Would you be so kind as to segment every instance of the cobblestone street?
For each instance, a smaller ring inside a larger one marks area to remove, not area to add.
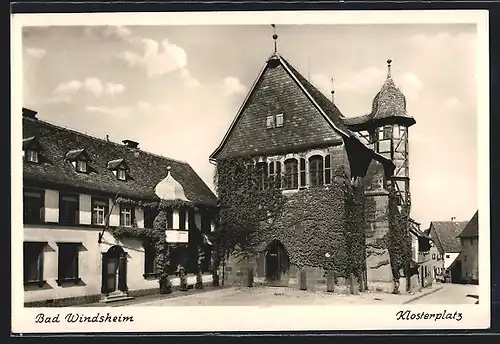
[[[440,284],[422,291],[410,294],[403,293],[398,295],[374,292],[365,292],[358,295],[347,295],[332,293],[328,293],[324,290],[312,291],[302,291],[297,289],[281,287],[256,287],[252,288],[242,287],[231,288],[192,295],[189,295],[166,299],[161,299],[152,301],[136,303],[130,306],[231,306],[260,306],[264,307],[268,306],[287,305],[353,305],[402,304],[408,302],[417,297],[432,293],[441,288]]]

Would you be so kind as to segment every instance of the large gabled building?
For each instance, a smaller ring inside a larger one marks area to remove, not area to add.
[[[174,271],[177,264],[185,266],[188,273],[188,283],[194,284],[198,265],[198,245],[205,251],[202,270],[206,272],[205,281],[210,280],[210,247],[199,241],[200,233],[208,233],[213,229],[211,209],[217,205],[217,198],[188,163],[149,153],[140,149],[137,142],[126,140],[119,144],[54,125],[39,119],[35,111],[23,108],[23,168],[24,248],[22,257],[24,273],[24,297],[26,305],[77,304],[101,300],[108,301],[158,292],[158,282],[156,276],[156,251],[152,243],[139,237],[116,237],[113,230],[120,229],[124,231],[152,227],[158,210],[149,206],[163,200],[178,204],[167,211],[166,229],[168,242],[177,246],[171,257],[171,281],[175,285],[180,283]]]
[[[408,218],[410,205],[408,163],[408,127],[414,124],[415,120],[407,114],[405,97],[395,85],[390,72],[390,60],[388,76],[379,93],[375,96],[370,114],[355,118],[345,118],[337,106],[304,77],[282,56],[275,51],[265,63],[236,116],[220,144],[210,157],[211,162],[217,163],[229,157],[248,157],[253,159],[254,167],[264,175],[283,176],[283,184],[279,185],[285,195],[303,205],[301,211],[313,216],[320,216],[321,200],[328,192],[332,206],[328,210],[331,217],[331,229],[324,238],[315,225],[304,221],[262,238],[254,264],[257,276],[271,282],[284,279],[296,272],[296,266],[310,265],[320,267],[325,256],[334,261],[345,259],[345,235],[347,217],[346,206],[341,195],[331,190],[340,171],[347,184],[359,179],[364,184],[366,228],[362,228],[366,237],[366,265],[365,272],[368,282],[393,283],[388,250],[381,242],[386,242],[389,230],[389,187],[393,185],[397,193],[397,205],[399,212],[405,210]],[[228,269],[232,274],[241,275],[242,271],[236,262],[231,261]],[[338,242],[333,252],[326,252],[322,241]],[[301,244],[314,246],[305,257]]]

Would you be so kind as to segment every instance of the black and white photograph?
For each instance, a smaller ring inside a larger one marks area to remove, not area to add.
[[[12,268],[13,332],[231,331],[368,329],[487,328],[490,322],[488,126],[489,116],[487,11],[330,12],[164,13],[12,15]],[[175,319],[161,317],[161,312],[176,313]]]

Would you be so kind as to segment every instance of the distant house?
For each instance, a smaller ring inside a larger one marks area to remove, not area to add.
[[[460,263],[461,267],[461,280],[473,283],[478,283],[478,213],[477,210],[472,218],[458,236],[461,244],[461,253],[457,259]]]
[[[409,228],[412,238],[412,259],[417,263],[418,269],[418,279],[419,287],[426,287],[432,285],[433,276],[432,271],[432,264],[430,255],[431,243],[432,239],[428,234],[420,230],[420,224],[412,220],[411,219]]]
[[[444,256],[443,270],[450,277],[452,282],[460,280],[461,270],[460,266],[453,264],[459,255],[461,250],[460,240],[458,236],[469,222],[466,221],[435,221],[431,222],[429,230],[427,231],[433,240],[440,255]]]

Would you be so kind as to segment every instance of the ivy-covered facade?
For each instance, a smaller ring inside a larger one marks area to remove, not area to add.
[[[390,76],[374,100],[372,115],[354,119],[345,118],[336,105],[307,80],[285,59],[275,52],[266,62],[257,79],[221,143],[209,158],[218,166],[215,180],[220,208],[218,232],[222,238],[226,238],[223,256],[225,278],[234,283],[246,283],[249,274],[266,284],[281,285],[299,284],[302,278],[311,286],[328,275],[338,285],[342,279],[361,291],[385,284],[385,289],[397,291],[400,270],[408,271],[411,263],[407,223],[409,218],[409,198],[395,177],[398,166],[404,165],[407,172],[407,161],[394,163],[394,153],[398,147],[391,139],[390,154],[385,154],[385,142],[378,144],[379,126],[391,133],[411,125],[409,117],[400,121],[391,119],[392,109],[400,107],[399,98],[387,96],[385,89],[393,92]],[[376,110],[383,108],[387,110],[381,125],[375,117]]]

